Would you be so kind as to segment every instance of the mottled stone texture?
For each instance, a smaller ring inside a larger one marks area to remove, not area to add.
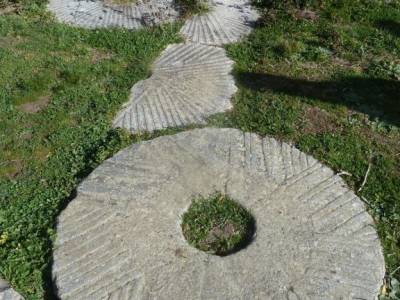
[[[213,114],[226,111],[232,107],[230,100],[236,90],[234,79],[231,73],[233,62],[227,57],[224,49],[211,46],[190,44],[175,44],[168,47],[154,64],[153,75],[148,79],[137,83],[132,89],[129,101],[123,107],[114,120],[114,126],[124,128],[134,133],[146,131],[152,131],[172,127],[205,123],[206,118]]]
[[[49,0],[48,9],[55,14],[56,18],[62,22],[72,25],[87,28],[98,28],[121,27],[131,29],[137,29],[142,27],[155,25],[175,20],[178,16],[178,12],[173,5],[173,0],[139,0],[132,4],[119,5],[114,3],[119,1],[103,0]]]
[[[16,291],[12,289],[8,283],[4,280],[0,278],[0,300],[23,300],[23,297],[19,295]]]
[[[210,11],[206,13],[194,16],[188,20],[182,28],[181,32],[189,41],[211,45],[220,45],[237,42],[239,40],[244,36],[250,33],[253,26],[259,17],[257,11],[251,7],[249,0],[220,0],[216,1],[210,0],[209,5]]]
[[[155,64],[152,76],[148,79],[137,83],[132,89],[129,101],[124,106],[113,122],[115,127],[125,128],[134,133],[195,124],[203,124],[209,116],[229,110],[232,106],[230,100],[236,90],[233,77],[230,75],[233,63],[226,55],[225,50],[210,45],[220,45],[236,41],[249,32],[258,15],[246,0],[223,0],[221,1],[209,1],[210,11],[187,20],[181,32],[189,42],[188,44],[176,44],[168,47]],[[90,28],[107,27],[115,27],[138,28],[144,26],[157,24],[176,19],[179,15],[174,6],[174,0],[157,1],[153,0],[141,0],[131,5],[120,5],[112,4],[111,0],[102,1],[98,0],[50,0],[49,9],[54,12],[58,19],[73,25]]]
[[[120,152],[97,168],[80,186],[76,197],[59,217],[57,230],[58,236],[55,246],[53,274],[61,299],[294,299],[373,299],[377,294],[385,270],[381,248],[372,220],[360,200],[333,171],[288,144],[232,129],[201,129],[163,137],[134,145]],[[211,194],[216,191],[225,193],[251,211],[257,222],[256,237],[248,247],[232,255],[221,257],[209,255],[188,245],[181,233],[180,218],[194,196]]]
[[[75,26],[87,28],[100,28],[121,27],[131,29],[138,29],[143,27],[156,25],[175,20],[179,17],[179,10],[174,0],[139,0],[135,3],[131,4],[116,4],[111,0],[49,0],[48,9],[53,13],[59,21]],[[221,45],[236,42],[244,36],[250,33],[252,27],[259,17],[257,11],[251,7],[249,0],[208,0],[209,11],[205,13],[194,16],[187,20],[181,31],[182,35],[189,41],[199,43],[211,45]]]

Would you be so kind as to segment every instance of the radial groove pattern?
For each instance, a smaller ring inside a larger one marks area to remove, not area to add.
[[[62,299],[311,299],[375,299],[385,270],[380,244],[372,221],[359,198],[346,187],[342,179],[327,168],[288,144],[231,129],[203,129],[195,130],[134,145],[120,152],[97,168],[79,187],[77,196],[59,218],[54,260],[54,277]],[[224,192],[250,210],[258,223],[256,239],[245,249],[223,258],[206,254],[189,246],[183,238],[180,227],[180,218],[194,196],[211,194],[216,191]]]
[[[87,28],[118,27],[122,27],[130,29],[136,29],[145,26],[149,26],[158,24],[177,19],[178,13],[173,6],[173,0],[139,0],[135,3],[122,5],[115,4],[110,0],[49,0],[48,9],[53,12],[60,21],[76,26]]]
[[[255,22],[259,17],[257,13],[251,6],[249,0],[225,0],[215,1],[211,0],[209,3],[210,11],[206,13],[194,16],[186,22],[181,32],[189,41],[211,45],[221,45],[236,42],[242,37],[249,34]]]
[[[114,126],[128,129],[130,132],[152,131],[170,127],[174,127],[197,123],[204,123],[206,118],[213,114],[226,111],[231,108],[230,100],[236,89],[233,78],[230,74],[233,62],[227,57],[224,49],[216,47],[192,44],[175,44],[169,46],[155,63],[152,77],[136,84],[132,89],[130,98],[114,120]]]

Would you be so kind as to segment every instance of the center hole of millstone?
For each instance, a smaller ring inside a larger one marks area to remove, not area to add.
[[[189,244],[200,250],[213,254],[221,256],[225,256],[236,252],[246,247],[251,241],[255,232],[255,221],[252,215],[242,206],[225,195],[220,193],[216,193],[206,198],[202,197],[194,198],[189,208],[182,217],[182,221],[181,226],[183,234]]]

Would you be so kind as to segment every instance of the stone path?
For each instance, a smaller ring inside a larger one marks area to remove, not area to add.
[[[254,24],[259,17],[258,13],[252,8],[248,0],[224,0],[222,1],[209,1],[210,13],[195,16],[184,25],[181,32],[189,41],[211,45],[220,45],[237,42],[242,37],[250,33]]]
[[[251,31],[251,27],[258,17],[256,11],[251,8],[248,1],[242,1],[226,0],[222,1],[209,1],[210,12],[187,20],[181,31],[183,35],[189,43],[173,45],[169,46],[155,63],[153,69],[153,75],[148,79],[137,83],[132,89],[129,101],[123,107],[113,122],[113,126],[124,128],[134,133],[149,131],[192,124],[203,124],[209,116],[229,110],[232,106],[230,100],[236,91],[233,77],[230,75],[233,62],[227,57],[224,49],[212,46],[238,41],[242,37]]]
[[[346,186],[341,178],[312,158],[285,143],[232,129],[201,129],[163,137],[131,146],[105,162],[80,185],[77,196],[59,218],[57,243],[55,249],[54,275],[61,299],[372,299],[377,295],[385,270],[380,244],[372,220],[360,199]],[[190,204],[192,197],[199,195],[207,196],[215,191],[224,192],[250,210],[257,222],[256,238],[247,248],[227,257],[208,255],[188,245],[181,234],[180,217]]]
[[[0,300],[23,300],[23,299],[17,292],[12,289],[8,283],[0,278]]]
[[[87,28],[98,28],[121,27],[132,29],[136,29],[148,26],[155,25],[175,20],[179,15],[178,11],[174,8],[173,0],[138,0],[136,4],[124,5],[113,4],[112,0],[49,0],[48,9],[55,14],[56,18],[60,21],[75,26]]]
[[[118,114],[113,123],[115,127],[125,128],[134,133],[149,131],[192,124],[203,124],[209,116],[229,110],[232,106],[230,100],[236,91],[233,77],[230,75],[233,62],[227,57],[224,49],[211,46],[235,42],[251,31],[252,26],[258,17],[258,13],[252,8],[247,0],[229,0],[215,1],[209,0],[210,12],[189,19],[182,28],[181,33],[189,43],[169,46],[154,65],[153,74],[149,79],[138,82],[132,89],[129,100]],[[110,0],[105,1],[65,0],[50,0],[49,9],[54,12],[58,19],[71,24],[91,28],[117,26],[131,28],[138,28],[147,24],[142,20],[154,16],[150,24],[158,24],[168,20],[173,20],[178,16],[178,12],[174,9],[173,0],[157,1],[153,0],[141,1],[135,4],[122,6],[107,4]]]
[[[114,121],[114,126],[125,128],[133,132],[148,131],[197,123],[204,123],[206,118],[211,115],[228,110],[232,107],[230,100],[236,91],[234,80],[231,74],[233,62],[226,55],[224,49],[220,48],[189,43],[190,44],[175,44],[168,47],[154,65],[153,75],[148,79],[137,83],[132,89],[130,100],[124,106]]]
[[[54,254],[53,276],[61,299],[320,299],[375,299],[385,272],[382,251],[372,220],[360,200],[333,171],[288,144],[232,129],[208,129],[190,131],[133,145],[103,163],[79,186],[77,196],[59,216]],[[208,13],[188,20],[181,31],[187,43],[170,45],[154,64],[151,77],[136,84],[132,89],[129,100],[115,118],[113,126],[126,128],[134,133],[205,122],[208,116],[231,109],[230,98],[237,91],[231,74],[232,62],[220,45],[237,41],[249,32],[258,15],[245,0],[209,1],[212,10]],[[189,246],[182,236],[179,218],[190,204],[192,197],[200,195],[206,196],[217,191],[225,193],[251,211],[257,222],[256,238],[247,248],[226,257],[209,255]],[[58,19],[80,26],[90,27],[117,26],[135,28],[145,25],[142,14],[129,13],[125,10],[118,13],[116,7],[105,8],[103,1],[51,0],[49,8],[56,12]],[[150,22],[157,23],[176,17],[176,12],[169,12]],[[156,1],[162,4],[170,1]]]
[[[179,16],[179,11],[174,3],[174,0],[139,0],[133,4],[116,4],[111,0],[49,0],[48,9],[55,14],[56,18],[60,21],[75,26],[87,28],[98,28],[121,27],[131,29],[137,29],[146,26],[156,25],[176,20]],[[188,21],[180,32],[190,41],[213,45],[220,45],[237,41],[242,37],[250,32],[253,24],[259,17],[255,10],[251,8],[248,0],[223,0],[219,1],[207,0],[211,12],[209,13],[194,17]]]

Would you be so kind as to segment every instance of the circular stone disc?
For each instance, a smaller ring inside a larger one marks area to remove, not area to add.
[[[77,196],[59,218],[53,273],[61,299],[319,299],[372,299],[377,295],[384,273],[384,262],[379,241],[371,219],[359,198],[346,186],[341,178],[313,159],[287,144],[232,129],[201,129],[163,137],[130,146],[102,164],[80,185]],[[250,210],[256,220],[256,236],[247,248],[226,257],[209,255],[188,245],[181,233],[180,218],[189,206],[193,197],[200,195],[206,196],[216,191],[223,192]]]
[[[189,41],[211,45],[220,45],[237,42],[241,38],[250,33],[254,24],[260,16],[255,9],[251,7],[250,1],[246,0],[208,0],[210,11],[206,13],[197,15],[194,16],[187,21],[181,30],[181,32]]]
[[[175,20],[179,15],[173,4],[174,0],[138,0],[136,3],[123,5],[113,4],[112,0],[49,0],[48,9],[54,13],[57,19],[68,24],[86,28],[97,28],[120,27],[131,29],[136,29]]]
[[[132,89],[130,99],[124,106],[114,120],[114,126],[124,128],[134,133],[146,131],[150,132],[169,127],[176,127],[191,124],[202,124],[210,115],[229,110],[232,106],[230,100],[237,89],[231,72],[233,63],[226,55],[225,50],[217,47],[192,44],[175,44],[168,46],[155,63],[153,69],[153,75],[148,79],[137,83]]]

